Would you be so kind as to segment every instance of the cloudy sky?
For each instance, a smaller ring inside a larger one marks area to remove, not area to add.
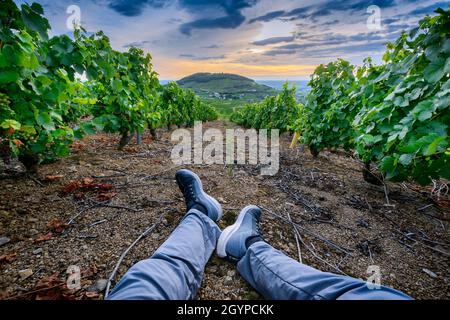
[[[122,51],[131,46],[137,46],[152,54],[155,67],[161,79],[175,80],[195,72],[223,72],[236,73],[256,79],[271,79],[290,80],[307,79],[317,65],[343,57],[359,65],[366,56],[373,56],[379,62],[386,42],[396,39],[403,29],[412,29],[425,14],[432,14],[437,7],[447,8],[450,1],[408,0],[349,0],[345,1],[327,0],[90,0],[35,0],[43,5],[45,12],[51,23],[53,34],[70,33],[66,23],[74,14],[67,9],[73,4],[80,8],[81,23],[90,32],[102,30],[108,35],[114,48]]]

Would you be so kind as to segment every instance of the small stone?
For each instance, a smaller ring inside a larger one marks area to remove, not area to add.
[[[33,270],[31,269],[26,269],[18,271],[19,277],[20,275],[21,280],[24,280],[31,276],[33,274]]]
[[[72,166],[67,169],[69,171],[67,172],[74,173],[78,172],[78,171],[75,166]]]
[[[39,219],[32,217],[30,217],[26,220],[30,223],[35,223],[39,221]]]
[[[228,286],[232,284],[233,280],[233,278],[229,276],[226,276],[224,279],[223,284],[224,282],[224,285]]]
[[[36,255],[41,254],[43,250],[41,249],[43,248],[37,248],[37,249],[32,251],[33,254]]]
[[[217,266],[214,266],[210,267],[210,273],[215,274],[216,273],[218,269],[217,270]]]
[[[228,271],[227,274],[228,276],[233,277],[234,277],[236,273],[235,272],[234,270],[230,270],[232,271]]]
[[[151,237],[153,238],[151,239],[158,240],[160,236],[158,233],[153,233]]]
[[[90,286],[87,291],[90,292],[95,292],[99,293],[105,290],[106,286],[107,286],[108,280],[106,279],[98,279],[95,283]]]
[[[4,245],[10,242],[10,238],[6,237],[1,237],[0,240],[0,246]]]
[[[35,229],[31,229],[28,231],[28,235],[30,236],[34,236],[38,234],[40,232]]]
[[[219,268],[217,272],[220,277],[225,276],[227,273],[226,268],[223,266],[219,267]]]
[[[16,209],[17,214],[24,215],[28,214],[28,211],[27,210],[22,208],[17,208],[19,209]]]
[[[438,278],[437,274],[432,271],[428,269],[424,269],[426,268],[422,269],[426,274],[433,278]]]
[[[223,197],[219,197],[216,199],[220,202],[219,203],[227,204],[227,201],[222,198]]]

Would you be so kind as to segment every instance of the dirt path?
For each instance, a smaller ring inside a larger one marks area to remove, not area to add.
[[[0,246],[0,297],[12,299],[100,299],[103,295],[99,293],[122,252],[149,226],[160,220],[160,224],[127,255],[119,270],[119,277],[134,263],[151,255],[167,238],[184,214],[184,204],[174,179],[175,168],[170,159],[171,145],[169,132],[161,130],[159,141],[151,141],[150,136],[144,136],[144,146],[131,146],[123,152],[116,151],[117,136],[93,135],[75,146],[71,157],[42,167],[39,181],[21,177],[13,179],[0,171],[0,238],[5,237],[10,241]],[[299,258],[292,226],[286,222],[288,212],[300,232],[304,245],[300,245],[303,262],[325,271],[340,272],[366,280],[368,266],[376,265],[381,268],[382,283],[397,288],[418,299],[450,299],[450,272],[448,220],[449,216],[448,202],[441,201],[441,208],[427,197],[427,190],[414,185],[391,185],[390,206],[386,206],[384,189],[369,185],[361,179],[359,162],[343,154],[325,152],[316,160],[309,153],[288,149],[288,136],[282,138],[281,169],[275,177],[261,177],[258,168],[251,166],[186,166],[199,174],[207,190],[223,204],[225,215],[219,226],[224,227],[234,221],[239,209],[249,204],[260,205],[266,209],[262,219],[262,228],[267,241],[293,258]],[[237,273],[232,265],[213,256],[206,269],[205,278],[198,299],[261,299]],[[82,275],[81,290],[73,291],[66,288],[67,270],[70,265],[79,266]],[[230,124],[215,121],[204,126],[224,128]],[[78,215],[69,228],[64,225]]]

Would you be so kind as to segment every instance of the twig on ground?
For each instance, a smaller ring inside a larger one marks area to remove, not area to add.
[[[120,173],[122,174],[110,175],[104,176],[100,176],[92,175],[91,177],[94,179],[110,179],[112,178],[123,177],[127,175],[124,173]]]
[[[104,223],[109,221],[106,219],[102,219],[104,220],[101,220],[94,222],[89,225],[89,227],[91,227]]]
[[[335,270],[337,272],[343,275],[348,276],[348,274],[347,274],[340,269],[339,267],[335,266],[322,258],[313,250],[303,242],[304,246],[307,248],[316,259],[327,265],[331,268]],[[312,244],[311,244],[312,246],[314,245]]]
[[[422,241],[412,238],[410,235],[406,234],[399,230],[394,230],[398,233],[409,240],[419,244],[423,246],[424,247],[439,253],[444,255],[448,257],[450,254],[449,252],[441,250],[432,246],[425,244],[424,241],[430,241],[422,239]]]
[[[96,235],[86,234],[80,234],[78,237],[78,238],[83,239],[95,239],[99,236]]]
[[[371,261],[372,265],[374,263],[373,256],[372,258],[372,253],[370,247],[370,245],[367,246],[367,247],[369,255],[369,257]]]
[[[37,184],[42,187],[45,187],[45,185],[37,179],[30,174],[27,174],[27,177],[33,181]]]
[[[391,206],[389,198],[389,191],[387,186],[385,182],[383,180],[383,189],[385,194],[386,204],[387,206]]]
[[[139,181],[143,181],[152,179],[156,177],[157,176],[170,171],[179,167],[181,166],[179,165],[175,165],[168,168],[154,174],[148,175],[140,179],[142,180]]]
[[[299,239],[305,248],[318,260],[328,266],[334,270],[338,273],[348,276],[348,275],[339,268],[339,266],[335,266],[329,262],[319,256],[316,252],[316,248],[315,248],[313,243],[311,243],[311,248],[304,242],[297,228],[297,225],[293,224],[293,226],[297,233],[299,237]],[[344,257],[348,257],[348,253],[347,255]]]
[[[337,250],[349,255],[352,255],[350,251],[352,251],[351,249],[343,247],[324,237],[300,225],[294,222],[292,222],[297,228],[301,230],[305,233],[308,234],[325,243],[331,247],[335,248]],[[276,213],[265,207],[260,205],[261,208],[272,215],[280,219],[286,223],[290,224],[289,220],[286,218]]]
[[[106,287],[105,292],[104,298],[106,299],[108,297],[110,289],[111,283],[117,273],[120,266],[125,257],[138,242],[147,236],[160,224],[163,219],[165,215],[164,213],[163,215],[161,215],[157,222],[156,222],[151,226],[147,228],[144,232],[140,234],[130,246],[122,253],[111,274],[108,279],[108,282]]]
[[[298,259],[300,263],[304,263],[302,261],[302,257],[301,250],[299,242],[299,236],[298,231],[295,226],[294,224],[293,226],[292,220],[290,216],[289,212],[286,212],[290,223],[292,224],[293,231],[294,234],[297,247],[298,255]]]
[[[374,211],[373,210],[373,208],[368,201],[367,198],[364,198],[365,201],[367,205],[370,212]]]
[[[298,203],[302,205],[308,209],[312,212],[312,219],[318,222],[324,223],[328,223],[336,225],[339,225],[333,222],[333,217],[332,213],[327,211],[322,208],[317,206],[306,199],[300,194],[292,192],[286,185],[277,184],[273,185],[278,188],[291,197]],[[345,226],[340,226],[343,227]]]
[[[416,210],[418,211],[422,211],[427,209],[428,208],[432,207],[433,205],[434,204],[431,204],[427,205]]]
[[[114,205],[106,203],[100,202],[94,201],[96,200],[91,200],[96,206],[101,207],[105,207],[117,209],[123,209],[135,212],[139,212],[143,210],[141,209],[137,209],[126,206],[120,205]]]
[[[114,168],[110,168],[102,167],[104,170],[111,171],[119,172],[123,174],[124,174],[124,176],[131,174],[126,171],[126,170],[128,166],[127,166],[121,169]]]
[[[69,225],[73,224],[78,217],[82,215],[86,211],[96,207],[97,206],[96,204],[90,205],[84,208],[71,218],[70,219],[67,224]]]
[[[67,224],[72,225],[78,217],[79,217],[85,212],[88,210],[98,207],[104,207],[118,209],[122,209],[131,211],[135,212],[139,212],[143,210],[142,209],[138,209],[132,208],[126,206],[118,205],[112,205],[107,203],[101,202],[91,199],[88,200],[92,203],[90,205],[84,208],[70,219]]]

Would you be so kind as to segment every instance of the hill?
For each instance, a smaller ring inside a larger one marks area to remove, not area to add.
[[[207,98],[213,98],[225,100],[237,100],[258,101],[263,99],[264,97],[277,94],[277,90],[265,85],[257,83],[253,80],[239,75],[222,73],[195,73],[176,82],[182,87],[192,89],[200,96]]]

